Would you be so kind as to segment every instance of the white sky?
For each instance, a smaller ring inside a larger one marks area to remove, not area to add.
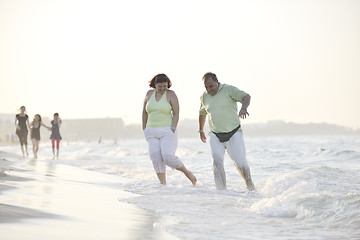
[[[140,123],[143,99],[148,88],[148,81],[158,73],[166,73],[173,82],[173,87],[180,100],[181,118],[197,119],[200,96],[204,90],[201,78],[206,71],[215,72],[221,82],[234,85],[252,95],[249,123],[265,122],[269,120],[282,120],[300,123],[324,122],[360,128],[360,5],[360,1],[332,0],[240,1],[214,1],[206,0],[158,1],[142,0],[128,1],[86,0],[82,1],[46,0],[41,1],[21,0],[0,0],[0,113],[16,113],[20,105],[26,105],[29,115],[39,113],[50,118],[54,112],[59,112],[62,118],[123,117],[126,121]]]

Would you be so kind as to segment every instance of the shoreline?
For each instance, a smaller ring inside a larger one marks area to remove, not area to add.
[[[127,180],[118,176],[104,174],[86,170],[76,167],[59,164],[52,160],[30,160],[17,155],[0,151],[0,230],[3,239],[63,239],[99,239],[105,237],[109,239],[176,239],[175,237],[157,228],[155,223],[161,216],[137,207],[126,202],[126,199],[137,195],[122,190],[119,183],[123,183]]]

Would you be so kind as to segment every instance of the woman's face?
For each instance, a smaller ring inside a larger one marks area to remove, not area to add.
[[[36,114],[35,119],[36,121],[40,121],[40,117],[37,115]]]
[[[56,115],[53,116],[54,120],[58,120],[58,116]]]
[[[24,113],[26,109],[24,108],[26,107],[22,107],[21,109],[20,107],[21,113]]]
[[[157,92],[161,94],[164,94],[168,87],[167,88],[168,84],[167,82],[162,82],[164,83],[156,83],[155,86]]]

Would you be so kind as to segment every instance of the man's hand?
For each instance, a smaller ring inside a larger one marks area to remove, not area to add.
[[[202,142],[206,143],[206,139],[207,140],[204,132],[200,132],[200,138]]]
[[[242,108],[239,112],[239,117],[242,119],[246,119],[247,116],[249,116],[249,114],[246,109],[244,109]]]

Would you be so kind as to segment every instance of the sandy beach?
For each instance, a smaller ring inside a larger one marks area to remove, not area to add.
[[[62,239],[100,239],[106,237],[106,239],[176,239],[170,235],[156,228],[155,222],[159,220],[156,214],[136,207],[130,204],[126,203],[126,199],[135,194],[123,191],[119,188],[119,184],[127,180],[120,177],[85,170],[75,167],[60,164],[53,160],[32,160],[8,153],[0,152],[0,231],[2,240],[19,239]]]

